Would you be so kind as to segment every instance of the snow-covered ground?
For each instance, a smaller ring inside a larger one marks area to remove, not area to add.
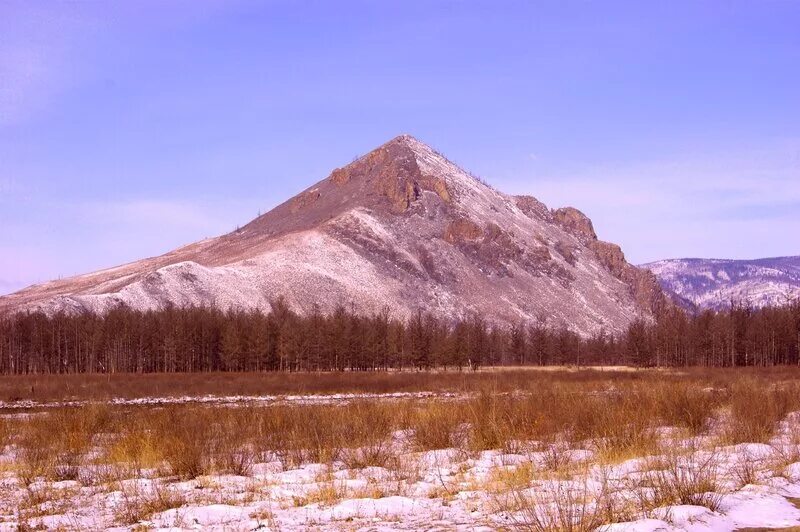
[[[466,396],[452,392],[419,391],[419,392],[361,393],[316,394],[296,395],[232,395],[228,396],[210,395],[197,396],[193,395],[134,398],[114,398],[102,402],[111,406],[148,406],[194,404],[214,406],[236,406],[327,405],[346,404],[353,401],[368,401],[414,399],[452,399]],[[84,400],[62,401],[39,401],[27,400],[5,401],[0,400],[0,411],[33,410],[85,406],[97,403],[97,401]]]
[[[605,532],[665,530],[722,531],[753,527],[774,528],[800,526],[800,449],[797,428],[799,413],[789,416],[770,444],[742,444],[724,447],[716,446],[712,435],[682,440],[674,430],[663,429],[665,454],[606,463],[590,449],[569,448],[532,442],[519,442],[508,449],[477,452],[454,448],[423,452],[414,451],[411,434],[401,431],[394,433],[384,467],[347,468],[344,462],[289,467],[279,457],[254,465],[248,476],[214,475],[184,481],[174,478],[157,478],[154,471],[144,471],[132,478],[117,478],[101,464],[87,465],[84,481],[46,482],[38,479],[26,487],[14,473],[14,449],[10,445],[0,458],[0,531],[26,528],[87,530],[91,529],[336,530],[491,530],[499,528],[548,529],[568,519],[583,525],[573,530],[597,528]],[[677,493],[683,504],[658,504]]]

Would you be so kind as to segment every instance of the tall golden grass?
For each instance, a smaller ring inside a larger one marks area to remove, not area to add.
[[[79,480],[86,465],[112,464],[136,475],[161,473],[186,479],[216,472],[248,475],[254,463],[279,459],[286,467],[341,461],[353,468],[384,465],[393,458],[392,434],[407,434],[410,446],[419,451],[455,447],[469,453],[490,449],[517,449],[523,444],[551,450],[554,443],[593,450],[605,461],[612,462],[659,452],[662,428],[673,427],[691,437],[717,430],[721,443],[768,442],[781,419],[800,406],[798,387],[792,383],[770,384],[755,378],[719,380],[714,387],[696,377],[660,379],[657,373],[645,378],[604,380],[585,376],[572,380],[536,381],[536,387],[510,393],[489,387],[465,399],[436,400],[354,401],[343,405],[226,407],[187,404],[162,407],[119,407],[95,404],[72,408],[48,409],[23,418],[6,418],[0,425],[0,440],[15,445],[19,475],[27,484],[38,478]]]
[[[327,470],[384,467],[398,486],[418,478],[420,472],[401,458],[404,454],[456,447],[464,457],[495,448],[539,459],[494,477],[504,495],[500,509],[515,519],[515,526],[535,530],[585,530],[669,504],[698,504],[714,509],[719,505],[720,482],[715,457],[673,444],[677,441],[705,441],[717,446],[751,442],[772,443],[774,454],[758,464],[746,458],[730,466],[729,474],[741,485],[756,482],[764,467],[779,473],[788,464],[800,461],[800,428],[773,442],[778,426],[800,407],[800,387],[790,376],[780,380],[771,372],[630,372],[625,373],[508,371],[478,376],[470,374],[420,374],[416,389],[459,390],[459,396],[433,399],[352,400],[338,404],[278,406],[176,404],[164,406],[114,406],[100,401],[75,407],[44,408],[21,415],[0,417],[0,446],[14,461],[11,467],[29,494],[31,508],[48,498],[41,481],[75,480],[84,485],[133,479],[160,479],[124,490],[118,512],[121,523],[135,523],[146,514],[183,504],[183,496],[160,482],[191,479],[213,474],[253,475],[254,464],[278,461],[287,470],[311,463],[328,464]],[[579,449],[593,451],[594,464],[610,465],[630,458],[656,456],[630,488],[639,495],[634,508],[621,504],[609,489],[589,489],[574,479],[585,479],[586,464],[575,461],[569,452]],[[339,392],[354,384],[375,391],[394,377],[358,378],[335,386],[327,380],[317,388],[310,379],[307,389],[316,391],[333,386]],[[332,501],[342,497],[333,478],[305,500]],[[441,481],[443,493],[452,497],[455,487]]]

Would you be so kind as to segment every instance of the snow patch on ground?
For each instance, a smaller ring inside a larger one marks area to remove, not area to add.
[[[409,446],[409,434],[396,433],[391,444],[398,461],[394,466],[347,469],[344,463],[308,464],[289,470],[279,461],[256,464],[249,476],[213,475],[186,481],[166,478],[125,479],[105,484],[36,481],[26,488],[15,477],[12,469],[4,468],[0,474],[0,531],[16,530],[21,524],[45,528],[130,530],[133,525],[123,526],[118,521],[135,494],[143,495],[160,490],[180,495],[179,506],[144,516],[136,525],[162,530],[288,530],[312,528],[318,530],[416,530],[420,529],[491,530],[523,526],[526,515],[552,506],[553,497],[563,489],[594,494],[609,490],[622,499],[637,502],[636,481],[664,457],[635,458],[616,464],[599,466],[592,450],[547,448],[536,442],[518,442],[519,450],[512,453],[497,449],[475,453],[456,448],[419,452]],[[767,475],[757,484],[741,485],[730,466],[743,460],[768,461],[780,446],[793,445],[794,452],[800,452],[798,444],[787,441],[788,434],[780,434],[769,444],[747,444],[693,451],[681,456],[681,467],[690,471],[699,464],[713,464],[718,481],[714,508],[691,504],[677,504],[650,509],[630,521],[600,526],[603,532],[689,531],[694,532],[722,532],[748,527],[774,528],[800,526],[800,503],[795,499],[800,493],[800,462],[787,465],[783,471],[763,470]],[[497,480],[527,468],[540,472],[516,492],[516,500],[536,501],[526,506],[506,505],[508,491],[498,490]],[[588,465],[574,469],[576,477],[546,475],[552,452],[563,452],[564,463]],[[46,493],[53,501],[33,512],[16,510],[33,493]],[[678,441],[673,447],[696,445],[697,441]],[[4,462],[13,459],[13,449],[5,449]],[[664,429],[665,437],[674,432]]]
[[[216,396],[212,395],[200,396],[179,396],[136,398],[132,399],[116,398],[101,402],[115,406],[154,406],[176,404],[203,404],[221,406],[248,405],[246,406],[324,405],[346,404],[353,401],[368,400],[439,399],[454,399],[466,397],[464,395],[451,392],[394,392],[390,393],[350,393],[307,395],[296,395]],[[43,402],[27,400],[17,401],[0,401],[0,410],[34,410],[47,408],[76,407],[92,404],[97,401],[61,401]]]

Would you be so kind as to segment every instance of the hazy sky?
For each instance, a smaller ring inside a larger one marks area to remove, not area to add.
[[[505,192],[533,194],[552,207],[573,205],[588,213],[602,239],[618,242],[632,262],[687,256],[746,258],[800,253],[800,1],[585,2],[421,1],[224,1],[48,2],[0,0],[0,294],[51,278],[79,273],[165,252],[178,245],[232,230],[398,133],[411,133]]]

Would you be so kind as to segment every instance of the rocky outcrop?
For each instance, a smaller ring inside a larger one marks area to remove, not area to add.
[[[479,241],[484,235],[483,230],[478,224],[467,218],[459,217],[447,224],[443,236],[444,240],[449,243],[454,244]]]
[[[341,186],[349,182],[350,178],[350,172],[345,168],[338,168],[333,171],[329,177],[329,180],[336,185]]]
[[[554,220],[566,229],[583,238],[591,240],[597,240],[597,236],[593,227],[591,220],[579,210],[572,207],[563,207],[552,212]]]
[[[595,255],[604,268],[615,277],[625,283],[639,306],[655,316],[661,313],[667,306],[671,304],[662,291],[656,278],[650,272],[636,267],[628,263],[620,246],[615,244],[599,240],[590,219],[581,211],[572,207],[565,207],[552,211],[553,219],[568,231],[577,236]],[[569,262],[574,261],[574,251],[560,242],[556,248],[563,257]]]
[[[618,245],[602,241],[596,240],[591,243],[591,248],[597,256],[603,266],[616,277],[628,285],[638,305],[657,316],[671,304],[660,287],[656,278],[650,271],[633,266],[626,261],[624,254]]]
[[[548,221],[552,220],[552,214],[545,204],[533,197],[528,195],[518,195],[513,197],[516,206],[524,213],[528,216]]]
[[[367,182],[369,189],[386,199],[394,212],[401,213],[408,209],[424,190],[433,191],[444,203],[449,203],[451,198],[445,182],[439,177],[423,174],[413,154],[402,144],[387,144],[365,155],[346,167],[337,169],[330,175],[329,180],[338,186],[342,186],[350,182]]]
[[[320,197],[320,192],[316,189],[312,189],[300,194],[291,200],[291,208],[292,212],[296,212],[308,208],[316,202]]]
[[[618,245],[602,241],[596,240],[589,245],[597,256],[603,266],[616,277],[620,278],[623,274],[627,266],[629,266],[621,249]]]

